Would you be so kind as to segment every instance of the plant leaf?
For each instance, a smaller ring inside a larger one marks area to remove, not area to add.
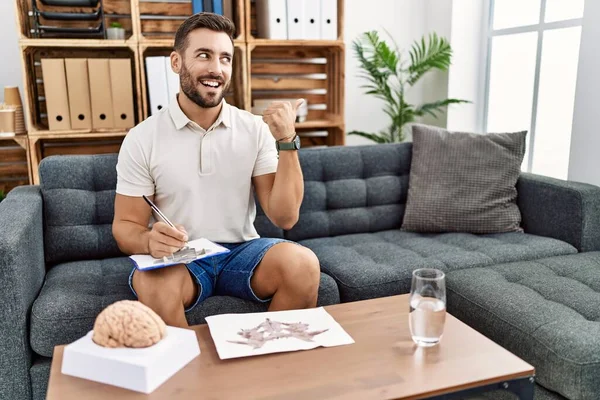
[[[389,139],[383,136],[371,133],[364,132],[360,131],[351,131],[346,134],[351,135],[355,135],[363,137],[373,141],[377,143],[388,143]]]
[[[437,118],[436,112],[441,112],[443,107],[451,104],[472,103],[468,100],[456,99],[451,99],[447,99],[430,103],[427,103],[420,106],[414,111],[415,115],[421,117],[427,114]]]
[[[452,50],[448,41],[444,38],[439,36],[434,32],[429,35],[428,42],[425,41],[425,36],[422,37],[420,43],[415,41],[410,52],[411,64],[408,69],[410,75],[408,82],[412,87],[425,73],[434,68],[442,70],[447,70],[451,63]]]

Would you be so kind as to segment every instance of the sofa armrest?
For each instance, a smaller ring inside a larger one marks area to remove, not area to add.
[[[517,183],[518,198],[517,202],[522,215],[522,221],[525,232],[537,235],[550,237],[570,243],[581,252],[600,250],[600,187],[582,183],[566,181],[528,173],[522,173]]]
[[[32,356],[29,338],[29,317],[32,305],[42,286],[45,275],[43,236],[43,204],[40,188],[36,186],[21,186],[12,190],[0,204],[0,305],[0,331],[2,335],[0,342],[0,399],[31,399],[31,387],[29,373]]]

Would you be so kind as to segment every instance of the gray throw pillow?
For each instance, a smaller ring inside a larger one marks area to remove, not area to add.
[[[424,125],[416,125],[412,127],[413,139],[413,146],[407,203],[401,230],[418,232],[464,232],[478,234],[509,232],[522,232],[520,211],[516,203],[517,193],[515,186],[521,171],[521,166],[525,152],[527,131],[508,133],[492,133],[484,134],[461,132],[453,132],[440,128]]]

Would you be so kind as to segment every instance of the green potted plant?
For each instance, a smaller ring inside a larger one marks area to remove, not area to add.
[[[0,191],[0,202],[6,197],[5,193],[1,188]]]
[[[123,28],[121,23],[115,21],[110,24],[110,27],[107,28],[107,39],[120,40],[124,40],[125,38],[125,29]]]
[[[448,41],[434,33],[430,34],[426,41],[425,35],[419,41],[415,41],[407,57],[400,51],[394,42],[394,50],[385,41],[381,39],[376,31],[369,31],[362,34],[358,39],[353,42],[353,49],[360,64],[361,72],[359,76],[367,80],[368,84],[360,86],[367,89],[366,94],[372,95],[384,101],[384,111],[390,118],[390,122],[386,129],[377,133],[357,131],[349,131],[348,135],[357,135],[379,143],[401,142],[406,139],[406,130],[410,123],[427,114],[437,118],[443,108],[451,104],[470,103],[466,100],[456,99],[441,99],[435,102],[417,105],[407,103],[405,95],[408,89],[416,84],[425,74],[434,69],[446,71],[451,63],[452,50]]]

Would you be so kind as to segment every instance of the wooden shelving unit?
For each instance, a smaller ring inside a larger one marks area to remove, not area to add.
[[[25,185],[32,181],[32,172],[29,167],[30,163],[30,155],[27,135],[16,135],[13,133],[0,133],[0,188],[5,194],[16,186]]]
[[[192,2],[165,2],[134,0],[103,0],[107,23],[119,21],[126,30],[125,40],[114,40],[71,38],[34,38],[31,33],[31,0],[17,0],[17,18],[24,85],[24,97],[25,115],[28,134],[20,138],[3,139],[16,141],[26,152],[30,184],[39,184],[38,165],[42,158],[50,154],[93,153],[98,152],[117,151],[127,131],[122,129],[49,131],[45,115],[43,79],[39,62],[40,57],[77,57],[130,58],[132,62],[132,75],[136,124],[149,116],[149,103],[146,82],[145,56],[169,55],[172,50],[175,30],[187,16],[192,14]],[[255,99],[292,98],[304,97],[309,103],[308,120],[295,124],[304,146],[327,145],[343,145],[345,141],[344,120],[344,68],[345,50],[343,38],[344,0],[338,0],[338,40],[269,40],[255,37],[256,14],[253,0],[233,0],[233,19],[236,26],[234,64],[232,88],[225,100],[237,107],[251,111]],[[72,26],[80,27],[81,22],[67,21]],[[55,7],[46,7],[47,11],[57,11]]]
[[[296,124],[296,130],[301,137],[303,146],[328,146],[345,144],[344,105],[345,46],[343,37],[344,23],[344,0],[337,0],[338,20],[337,40],[276,40],[257,37],[257,18],[254,1],[244,0],[246,13],[245,26],[249,73],[247,93],[247,101],[251,108],[255,99],[288,98],[305,98],[309,106],[309,113],[306,121]]]

